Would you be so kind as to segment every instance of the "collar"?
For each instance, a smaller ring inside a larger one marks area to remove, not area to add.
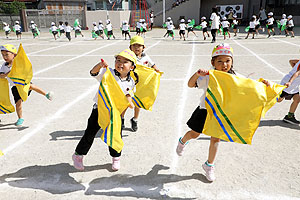
[[[114,72],[116,76],[118,76],[121,81],[128,81],[129,83],[130,79],[130,72],[128,73],[126,79],[124,80],[121,79],[120,74],[115,68],[114,71]]]

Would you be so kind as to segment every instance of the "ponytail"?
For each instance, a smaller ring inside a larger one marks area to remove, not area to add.
[[[135,82],[135,86],[139,81],[139,76],[138,75],[134,70],[133,73],[136,79]]]

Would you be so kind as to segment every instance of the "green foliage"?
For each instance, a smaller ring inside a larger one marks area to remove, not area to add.
[[[10,15],[18,15],[20,11],[21,10],[26,8],[25,4],[24,2],[20,2],[15,0],[15,1],[11,2],[13,3],[8,3],[0,2],[0,13],[2,13]]]

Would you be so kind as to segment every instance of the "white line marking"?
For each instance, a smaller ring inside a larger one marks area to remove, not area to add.
[[[274,38],[271,39],[276,40],[277,40],[281,42],[281,43],[285,43],[299,47],[300,47],[300,45],[293,43],[283,40]]]
[[[102,46],[98,48],[85,53],[75,57],[69,59],[57,64],[53,65],[49,67],[36,72],[33,74],[36,75],[42,73],[49,70],[57,67],[61,65],[71,61],[87,55],[96,51],[107,47],[115,44],[120,42],[122,41],[118,41],[116,42]]]
[[[53,47],[47,48],[48,49],[44,49],[37,51],[26,54],[29,56],[33,54],[40,53],[46,51],[47,51],[61,47],[72,45],[78,43],[82,41],[78,41],[76,42],[70,43],[66,43],[66,44]]]
[[[77,97],[76,99],[69,103],[65,105],[61,108],[55,113],[54,114],[50,114],[49,117],[42,121],[44,121],[44,122],[39,124],[35,129],[25,135],[20,139],[16,142],[12,144],[5,149],[3,150],[4,156],[2,156],[1,155],[0,160],[8,154],[8,153],[27,141],[29,139],[41,130],[46,126],[50,124],[51,124],[51,122],[60,117],[63,113],[69,109],[74,105],[83,99],[91,93],[96,91],[96,89],[98,86],[98,84],[91,86],[85,93],[84,93]]]
[[[269,67],[282,75],[285,75],[285,73],[281,72],[281,71],[274,67],[265,60],[260,57],[255,53],[246,47],[235,40],[233,40],[236,44],[248,51],[253,55],[259,60],[261,61]]]
[[[192,50],[192,51],[190,63],[182,86],[182,92],[180,101],[179,106],[177,117],[177,134],[175,138],[173,149],[170,151],[174,152],[172,154],[172,156],[171,173],[176,173],[176,169],[178,161],[178,156],[175,150],[176,150],[177,145],[179,137],[182,135],[183,135],[182,125],[184,113],[185,106],[187,98],[187,92],[188,92],[187,88],[187,84],[189,79],[191,75],[195,57],[195,46],[193,43]]]

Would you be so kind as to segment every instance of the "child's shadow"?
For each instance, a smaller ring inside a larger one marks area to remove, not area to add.
[[[65,140],[80,140],[84,134],[84,130],[68,131],[60,130],[62,131],[55,131],[51,133],[50,134],[51,138],[50,141]],[[96,135],[95,137],[98,138],[102,136],[103,131],[101,128]]]
[[[69,193],[82,190],[85,191],[85,187],[81,184],[77,182],[74,178],[70,176],[70,173],[80,172],[74,168],[74,167],[67,163],[62,163],[58,164],[45,166],[40,166],[36,165],[23,168],[16,172],[0,176],[0,184],[6,183],[10,186],[20,188],[29,188],[43,190],[52,194],[62,194]],[[96,170],[103,169],[110,171],[111,167],[111,164],[102,165],[90,166],[85,167],[85,172]]]
[[[0,124],[0,131],[3,130],[8,130],[17,129],[17,131],[21,131],[26,129],[30,127],[28,126],[16,126],[15,123],[10,123],[8,124]]]
[[[104,177],[96,179],[90,182],[88,190],[84,193],[87,195],[102,195],[120,197],[148,198],[151,199],[183,199],[181,198],[172,198],[166,194],[161,194],[164,190],[164,184],[176,182],[193,179],[199,180],[205,183],[210,183],[203,174],[194,174],[191,176],[181,176],[174,174],[159,174],[158,172],[161,170],[167,170],[170,168],[165,166],[157,164],[145,175],[139,175],[135,176],[127,174],[120,174],[114,175],[110,177]],[[196,199],[194,198],[183,198],[186,199]]]
[[[259,125],[259,127],[268,126],[279,126],[292,129],[299,130],[300,130],[300,126],[287,123],[282,120],[262,120]]]

